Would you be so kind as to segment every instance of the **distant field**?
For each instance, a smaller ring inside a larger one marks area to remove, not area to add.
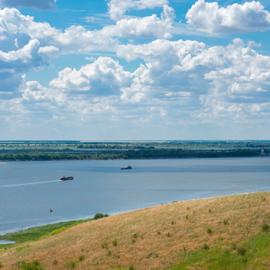
[[[76,159],[80,160],[87,159],[105,160],[108,159],[146,159],[169,158],[196,158],[219,157],[244,157],[267,156],[270,154],[270,141],[185,141],[146,142],[100,142],[96,143],[92,142],[66,141],[18,141],[14,142],[8,141],[0,141],[0,160],[4,161],[23,160],[47,160]]]
[[[173,203],[156,207],[87,222],[63,229],[59,227],[52,233],[46,234],[38,240],[30,239],[14,246],[0,249],[0,261],[2,269],[37,270],[63,269],[124,270],[147,270],[151,269],[186,270],[190,269],[205,270],[223,269],[234,270],[248,269],[265,270],[270,268],[270,193],[256,193],[252,194]]]

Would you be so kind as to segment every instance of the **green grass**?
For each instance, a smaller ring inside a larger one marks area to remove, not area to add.
[[[3,235],[0,235],[0,240],[6,240],[13,241],[17,243],[23,243],[31,241],[35,241],[41,239],[41,238],[50,236],[58,234],[73,226],[92,220],[94,220],[104,218],[109,216],[108,214],[98,213],[91,219],[85,220],[80,220],[64,222],[63,222],[36,227],[35,227],[20,231]],[[11,246],[14,246],[14,244],[9,244],[5,245],[0,245],[0,250]]]
[[[38,261],[35,261],[31,262],[23,262],[19,263],[18,267],[19,267],[20,270],[45,270]]]
[[[175,266],[170,268],[170,270],[186,270],[190,269],[205,270],[243,270],[248,269],[265,270],[269,269],[269,264],[267,264],[267,260],[269,263],[270,245],[270,233],[262,232],[257,235],[241,245],[235,250],[231,249],[226,250],[216,247],[207,249],[203,249],[193,252],[187,254],[182,256],[181,263]],[[237,250],[245,250],[245,252],[238,252]]]
[[[22,231],[11,233],[10,233],[0,236],[0,240],[5,240],[14,241],[17,243],[23,243],[31,241],[35,241],[45,237],[57,234],[73,226],[87,221],[85,220],[82,220],[78,221],[74,221],[64,222],[36,227],[27,229]],[[0,249],[4,247],[11,246],[13,245],[0,245]]]

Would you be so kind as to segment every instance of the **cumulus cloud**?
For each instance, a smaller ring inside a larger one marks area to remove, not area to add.
[[[51,26],[50,24],[41,22],[36,22],[33,17],[23,15],[16,9],[5,8],[0,10],[0,16],[1,20],[0,29],[0,35],[3,42],[0,47],[8,48],[21,46],[31,39],[38,39],[42,46],[53,46],[60,49],[62,53],[66,53],[98,50],[101,51],[113,46],[115,43],[109,33],[97,31],[87,31],[83,26],[72,26],[62,31]],[[108,42],[104,42],[105,39]]]
[[[36,68],[45,65],[47,62],[49,55],[50,55],[58,50],[53,47],[41,47],[39,40],[30,40],[26,45],[19,49],[6,52],[0,50],[0,77],[1,87],[0,92],[6,92],[6,98],[8,92],[12,98],[12,92],[18,90],[20,84],[24,73],[33,68]]]
[[[131,76],[130,72],[125,71],[123,67],[116,61],[109,57],[100,57],[92,63],[86,65],[82,67],[78,70],[69,68],[65,68],[64,70],[60,71],[57,78],[53,79],[50,83],[50,87],[57,89],[62,89],[67,92],[81,92],[84,94],[90,94],[96,96],[110,95],[119,94],[120,88],[127,86],[130,80]]]
[[[163,6],[168,4],[168,0],[110,0],[109,5],[108,3],[109,10],[109,14],[112,19],[118,20],[123,17],[124,14],[128,11],[134,9],[136,10],[149,9],[160,7],[164,7]]]
[[[198,0],[189,10],[186,15],[187,23],[195,28],[208,33],[225,33],[248,32],[264,31],[270,29],[270,12],[266,10],[260,2],[256,1],[246,2],[242,4],[235,3],[231,5],[224,7],[219,6],[218,2],[205,2],[205,0]]]
[[[0,18],[2,19],[0,25],[1,48],[2,50],[13,48],[24,45],[29,39],[38,39],[42,46],[53,46],[60,49],[62,53],[67,53],[97,51],[113,51],[118,43],[117,39],[120,38],[145,37],[164,37],[169,36],[171,31],[173,18],[173,10],[168,7],[164,7],[161,18],[155,15],[141,18],[126,18],[117,22],[113,25],[107,26],[99,30],[88,31],[83,26],[72,26],[62,31],[57,29],[46,23],[35,22],[33,17],[24,15],[15,9],[0,9]]]
[[[109,3],[111,17],[119,19],[112,24],[97,30],[89,30],[79,25],[60,30],[47,23],[36,22],[33,17],[24,15],[15,8],[0,9],[0,101],[5,100],[19,108],[49,110],[51,114],[60,112],[75,112],[79,115],[84,114],[96,114],[106,112],[112,115],[123,115],[132,119],[142,114],[147,115],[147,119],[154,115],[162,118],[171,117],[175,119],[185,118],[200,119],[229,116],[233,118],[248,115],[269,114],[270,110],[270,57],[259,53],[252,47],[252,43],[246,44],[238,38],[226,46],[211,46],[195,40],[168,40],[173,37],[174,11],[168,5],[167,1],[113,1]],[[200,0],[188,11],[187,20],[190,25],[208,33],[241,32],[267,29],[268,13],[258,2],[250,2],[242,4],[236,4],[223,8],[216,3],[208,3]],[[78,68],[67,67],[59,71],[51,81],[42,84],[37,81],[27,80],[25,74],[29,71],[47,65],[54,56],[66,54],[83,54],[102,51],[117,53],[111,57],[88,58],[91,62]],[[123,16],[131,9],[141,9],[161,7],[161,14],[142,17]],[[146,36],[148,43],[141,42]],[[117,3],[120,8],[118,13],[116,7]],[[126,63],[134,61],[130,66]],[[211,9],[214,15],[209,15]],[[255,20],[259,15],[260,19]]]
[[[140,59],[144,62],[133,72],[128,71],[116,60],[109,57],[100,57],[79,69],[66,68],[59,72],[58,76],[51,81],[47,87],[35,81],[25,82],[21,91],[24,102],[34,102],[50,104],[82,114],[102,112],[102,103],[104,103],[104,111],[115,113],[120,110],[124,113],[131,114],[139,110],[150,115],[157,113],[162,117],[178,117],[183,116],[195,119],[201,119],[221,117],[231,117],[235,119],[249,115],[268,114],[270,106],[270,57],[258,53],[249,45],[244,44],[241,40],[237,39],[227,46],[208,46],[201,42],[185,40],[172,41],[166,40],[157,40],[148,44],[138,45],[122,45],[118,50],[118,57],[131,61]]]
[[[153,15],[140,18],[136,17],[132,17],[124,18],[118,21],[117,21],[115,25],[107,26],[100,31],[107,36],[109,32],[111,36],[123,38],[148,37],[146,38],[169,38],[172,36],[173,28],[174,13],[173,9],[168,6],[164,6],[163,11],[160,17],[155,14]]]
[[[169,7],[165,7],[160,18],[156,15],[140,18],[133,17],[131,18],[125,18],[117,22],[113,25],[107,26],[99,30],[90,31],[81,26],[72,26],[62,31],[53,27],[49,23],[36,22],[33,17],[24,15],[16,9],[5,8],[0,10],[0,16],[1,20],[0,25],[0,79],[2,87],[7,91],[13,91],[19,88],[23,74],[32,69],[46,65],[52,57],[62,54],[75,54],[96,51],[108,51],[113,52],[119,44],[118,39],[146,37],[151,38],[169,38],[171,35],[173,16],[173,12]],[[9,79],[13,82],[8,84]]]
[[[123,89],[121,99],[127,102],[139,103],[156,100],[169,108],[178,100],[179,107],[172,106],[179,111],[189,110],[197,117],[214,117],[230,114],[232,118],[242,115],[254,114],[261,112],[268,108],[270,95],[270,57],[265,55],[261,55],[252,48],[251,44],[245,45],[241,40],[237,39],[233,43],[226,46],[208,46],[203,43],[195,41],[178,41],[158,40],[148,44],[140,45],[128,45],[120,46],[118,50],[118,56],[130,61],[140,59],[145,62],[133,73],[133,80],[130,87]]]
[[[6,6],[13,7],[21,6],[28,7],[33,7],[43,9],[53,8],[55,6],[56,2],[56,0],[0,0],[0,7]]]

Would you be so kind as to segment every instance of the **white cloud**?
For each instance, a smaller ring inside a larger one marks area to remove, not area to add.
[[[270,89],[270,57],[257,53],[251,46],[251,42],[247,47],[241,40],[236,39],[233,43],[227,46],[216,46],[210,47],[202,43],[194,41],[178,41],[158,40],[145,45],[130,45],[120,46],[118,50],[118,56],[130,61],[138,59],[142,59],[145,63],[133,73],[134,78],[130,87],[123,89],[121,99],[127,102],[136,103],[147,103],[150,101],[163,105],[170,115],[173,111],[183,112],[188,111],[196,117],[217,117],[226,115],[234,118],[255,115],[259,112],[261,113],[269,107]],[[177,100],[178,106],[175,103]]]
[[[159,7],[163,7],[163,6],[168,4],[168,0],[110,0],[109,5],[108,3],[109,9],[109,14],[112,19],[118,20],[128,11],[133,9],[138,10],[146,9],[150,9]]]
[[[117,22],[113,25],[107,26],[100,30],[87,31],[83,26],[72,26],[63,31],[57,29],[46,23],[35,22],[33,17],[23,15],[16,9],[5,8],[0,10],[0,37],[1,42],[0,47],[0,75],[1,87],[0,92],[7,91],[13,91],[19,88],[23,74],[34,68],[40,67],[47,64],[51,58],[61,54],[75,54],[94,51],[114,51],[118,45],[118,39],[142,37],[161,38],[168,38],[172,29],[173,11],[168,7],[164,7],[161,17],[154,15],[142,18],[126,18]],[[9,79],[13,82],[8,84]]]
[[[225,33],[248,32],[264,31],[270,29],[270,12],[268,12],[260,2],[256,1],[247,2],[240,4],[235,3],[226,7],[219,6],[218,2],[205,2],[205,0],[198,0],[191,8],[186,15],[187,23],[195,28],[208,33]]]
[[[172,24],[174,15],[171,7],[165,6],[162,13],[161,18],[155,15],[141,18],[132,17],[130,18],[126,18],[117,22],[113,25],[107,26],[99,30],[88,31],[83,26],[72,26],[62,31],[59,30],[46,23],[35,22],[33,17],[24,15],[15,9],[0,9],[0,16],[1,20],[0,25],[0,36],[3,41],[0,47],[3,50],[22,46],[31,39],[38,39],[42,46],[53,46],[59,49],[63,53],[74,53],[96,51],[114,51],[118,43],[118,38],[149,37],[165,37],[169,36],[172,29]]]
[[[3,6],[8,6],[15,7],[19,6],[32,7],[44,9],[52,8],[55,7],[56,1],[57,0],[0,0],[0,7]]]
[[[0,27],[0,35],[4,41],[4,43],[0,45],[2,49],[23,45],[30,39],[38,39],[42,46],[53,46],[61,50],[61,53],[69,53],[98,50],[100,51],[115,47],[116,42],[111,37],[110,33],[98,31],[87,31],[83,26],[72,26],[62,31],[55,28],[47,23],[35,22],[33,17],[23,15],[16,9],[3,8],[5,9],[0,9],[0,16],[1,20]],[[108,42],[104,42],[105,39]]]
[[[73,112],[79,115],[109,113],[116,116],[123,115],[127,118],[134,119],[139,115],[147,115],[145,121],[155,115],[162,118],[182,119],[204,119],[214,117],[242,118],[246,116],[269,115],[270,111],[270,57],[256,52],[251,42],[247,45],[238,39],[227,46],[210,46],[195,40],[167,40],[173,36],[174,12],[165,1],[110,1],[111,5],[123,4],[121,12],[114,16],[120,19],[113,24],[92,32],[81,26],[73,26],[61,31],[47,23],[36,22],[33,17],[25,16],[15,9],[0,9],[0,99],[16,104],[33,111],[40,109],[58,115]],[[217,3],[207,3],[199,0],[188,13],[188,23],[210,33],[259,30],[268,28],[264,23],[268,17],[263,17],[267,12],[256,2],[232,5],[225,8],[219,7]],[[67,67],[63,69],[46,85],[36,81],[26,81],[24,73],[46,65],[52,57],[62,54],[83,54],[95,51],[100,55],[100,51],[117,52],[114,58],[107,57],[89,58],[92,62],[79,68]],[[129,9],[140,9],[162,7],[161,15],[138,17],[123,16]],[[154,40],[146,44],[141,44],[141,37]],[[215,11],[215,18],[205,14],[211,9]],[[259,13],[262,20],[251,23],[251,17],[256,19]],[[125,61],[134,61],[129,68]],[[134,44],[120,45],[128,42],[133,39]],[[204,7],[198,10],[198,3]],[[240,21],[235,14],[239,14]]]
[[[6,52],[0,50],[0,84],[1,82],[0,90],[0,94],[6,92],[5,98],[8,98],[8,96],[13,97],[14,93],[11,93],[17,91],[21,82],[24,73],[31,69],[39,67],[45,65],[49,56],[58,49],[51,47],[41,47],[39,40],[30,40],[26,45],[19,49]]]
[[[117,24],[104,27],[100,32],[107,36],[110,35],[115,37],[126,38],[144,37],[159,38],[170,38],[172,35],[173,29],[174,11],[168,6],[164,6],[163,11],[161,15],[161,18],[154,14],[150,16],[140,18],[138,17],[131,17],[123,18],[115,23]]]
[[[82,94],[90,94],[95,96],[112,95],[119,94],[120,88],[128,85],[131,77],[130,73],[124,70],[124,68],[116,61],[111,58],[107,57],[100,57],[92,63],[84,66],[79,69],[79,70],[67,68],[59,72],[58,77],[50,82],[50,87],[57,89],[62,89],[68,92],[73,91],[82,92]]]
[[[51,102],[55,104],[62,105],[66,100],[66,96],[64,92],[59,89],[47,88],[41,85],[39,82],[35,81],[28,81],[22,84],[21,88],[22,96],[23,100],[30,102],[32,101],[39,102],[43,102],[43,101],[47,102]]]

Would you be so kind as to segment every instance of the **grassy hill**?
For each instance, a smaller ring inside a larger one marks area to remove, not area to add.
[[[77,269],[104,270],[110,269],[114,270],[167,269],[175,270],[192,269],[226,269],[230,270],[253,269],[270,269],[270,193],[256,193],[252,194],[183,202],[176,202],[169,204],[83,223],[71,227],[69,226],[60,227],[38,240],[25,241],[14,246],[0,249],[0,269],[40,270],[45,269]]]

